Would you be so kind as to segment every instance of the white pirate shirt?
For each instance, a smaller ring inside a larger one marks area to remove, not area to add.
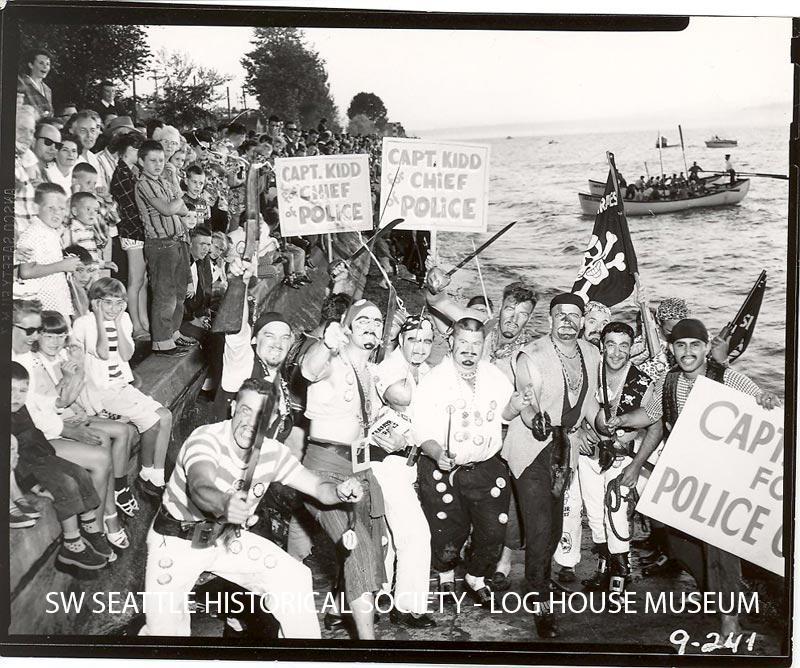
[[[476,384],[474,394],[466,381],[460,378],[451,357],[447,357],[420,380],[411,405],[412,428],[419,443],[433,439],[445,448],[449,427],[450,436],[449,447],[457,465],[461,465],[486,461],[496,454],[502,447],[502,412],[509,400],[514,388],[502,371],[489,362],[482,360],[477,366]]]

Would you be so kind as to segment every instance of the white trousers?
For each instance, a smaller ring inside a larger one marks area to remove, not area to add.
[[[145,581],[146,624],[140,635],[190,636],[190,613],[185,604],[186,598],[201,573],[209,571],[255,593],[268,595],[268,608],[280,624],[282,637],[317,639],[321,637],[320,628],[315,606],[311,571],[270,541],[244,530],[241,536],[232,540],[228,548],[220,543],[204,549],[192,549],[190,540],[158,534],[151,528],[147,537],[148,550]],[[246,609],[250,610],[250,601],[259,601],[259,596],[243,600]]]
[[[372,462],[372,469],[383,494],[385,505],[385,516],[391,536],[385,563],[387,582],[391,585],[396,566],[396,575],[394,599],[395,607],[402,612],[423,614],[427,612],[430,583],[431,549],[430,529],[413,485],[417,476],[417,466],[408,467],[404,456],[388,456],[381,462]]]
[[[571,482],[564,495],[562,535],[554,554],[554,560],[559,566],[575,568],[580,561],[582,532],[581,508],[583,504],[582,499],[578,471],[573,471]]]

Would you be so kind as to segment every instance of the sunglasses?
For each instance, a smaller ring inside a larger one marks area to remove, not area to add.
[[[20,325],[14,324],[13,326],[23,331],[26,336],[32,336],[33,334],[37,334],[41,333],[43,328],[42,326],[34,327],[24,327]]]
[[[41,136],[37,136],[36,139],[41,139],[46,147],[50,147],[55,146],[59,151],[62,147],[62,143],[53,140],[46,137]]]

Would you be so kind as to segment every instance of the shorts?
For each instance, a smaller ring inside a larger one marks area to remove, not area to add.
[[[125,251],[133,249],[144,249],[144,241],[120,237],[119,239],[121,247]]]
[[[103,393],[102,400],[103,408],[110,413],[116,414],[128,419],[142,433],[154,426],[159,420],[158,409],[162,408],[162,405],[130,384],[123,384],[109,386]]]

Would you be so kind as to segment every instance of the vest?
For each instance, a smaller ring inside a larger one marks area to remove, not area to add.
[[[678,380],[682,371],[677,365],[669,371],[665,377],[662,395],[662,410],[666,433],[668,436],[677,419],[679,412],[677,398],[677,386]],[[705,376],[711,380],[724,384],[724,379],[725,367],[712,359],[707,359],[706,368]]]

